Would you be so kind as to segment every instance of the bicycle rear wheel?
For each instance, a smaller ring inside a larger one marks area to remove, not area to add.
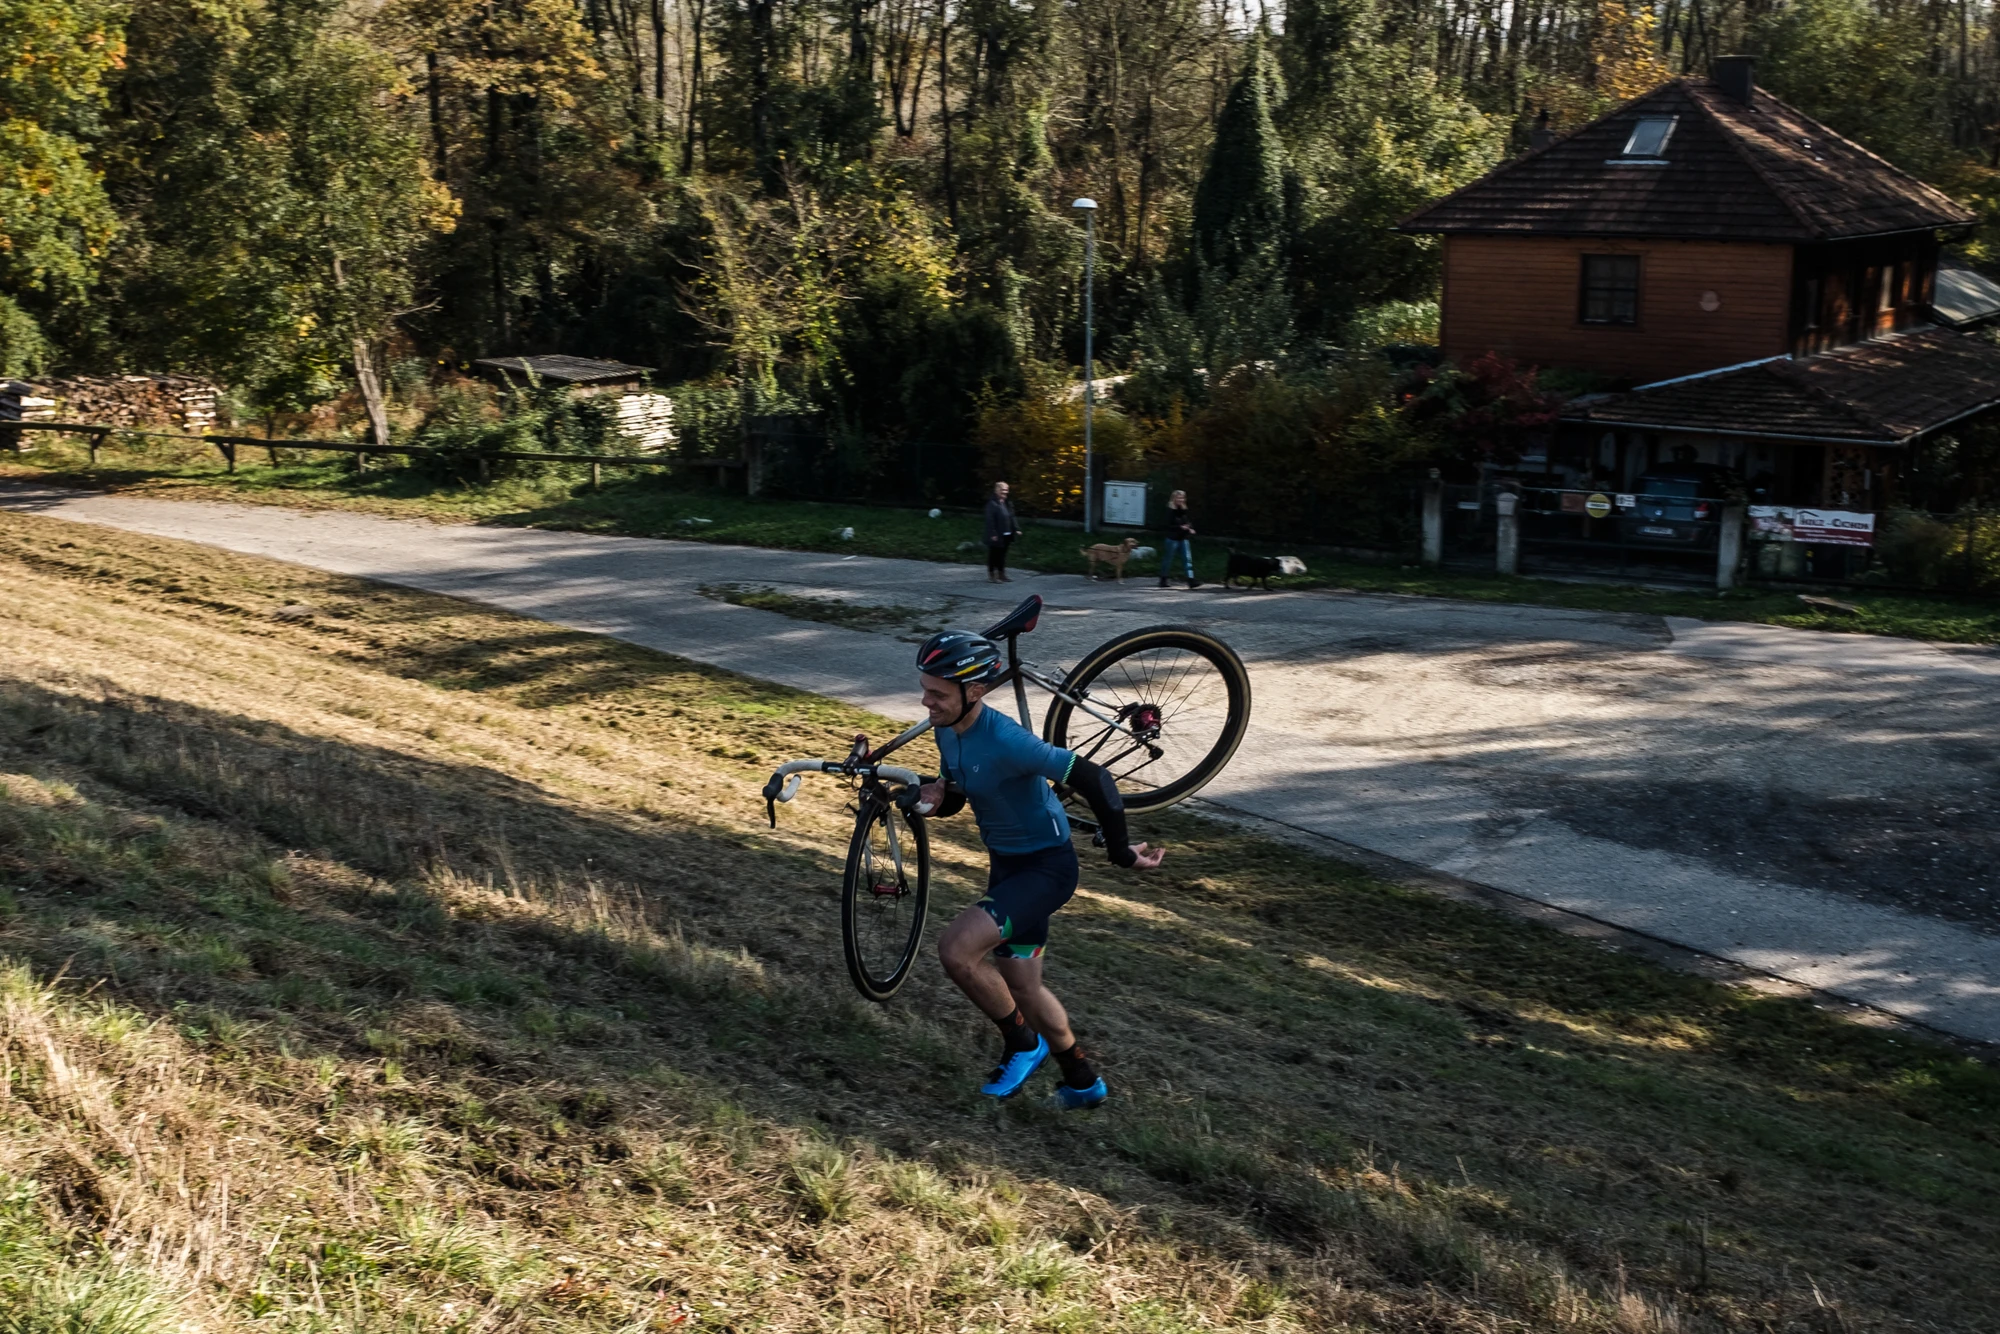
[[[1227,643],[1193,627],[1163,626],[1135,631],[1099,646],[1065,676],[1063,691],[1089,705],[1087,712],[1058,695],[1045,718],[1043,738],[1107,768],[1118,784],[1128,811],[1160,810],[1188,797],[1208,783],[1233,756],[1247,730],[1252,699],[1247,669]]]
[[[920,946],[928,905],[928,839],[923,818],[907,813],[879,797],[863,795],[848,853],[842,895],[843,946],[850,976],[864,997],[880,1002],[890,999],[905,981]]]

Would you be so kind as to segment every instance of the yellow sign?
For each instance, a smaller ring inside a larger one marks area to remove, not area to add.
[[[1609,498],[1601,493],[1594,493],[1588,497],[1585,506],[1586,513],[1592,518],[1600,519],[1608,516],[1612,509],[1612,504]]]

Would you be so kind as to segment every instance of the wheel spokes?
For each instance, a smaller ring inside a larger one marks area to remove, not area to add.
[[[885,980],[897,974],[909,949],[914,892],[903,856],[903,835],[892,823],[898,818],[894,811],[885,811],[869,823],[862,854],[855,905],[854,937],[863,966],[872,977]]]
[[[1228,680],[1208,657],[1183,647],[1148,648],[1115,661],[1087,687],[1087,698],[1097,712],[1116,715],[1119,727],[1099,723],[1070,747],[1108,770],[1119,783],[1151,788],[1168,786],[1198,766],[1225,734],[1229,715]],[[1090,717],[1076,710],[1071,719]]]

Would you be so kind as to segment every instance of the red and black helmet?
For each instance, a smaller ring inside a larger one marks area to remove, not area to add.
[[[965,684],[990,681],[1002,675],[1002,653],[994,643],[982,636],[964,631],[941,631],[928,638],[919,649],[916,665],[921,673]]]

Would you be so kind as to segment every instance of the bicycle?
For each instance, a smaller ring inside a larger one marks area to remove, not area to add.
[[[1011,683],[1021,724],[1033,730],[1026,686],[1031,682],[1052,696],[1040,730],[1045,740],[1093,761],[1113,774],[1129,812],[1160,811],[1201,790],[1233,756],[1247,730],[1251,703],[1249,676],[1240,658],[1223,640],[1193,626],[1165,625],[1138,629],[1100,644],[1071,669],[1046,670],[1019,658],[1018,640],[1037,625],[1043,600],[1033,594],[984,634],[1005,643],[1007,666],[987,697]],[[844,760],[794,760],[779,766],[762,790],[771,826],[776,828],[776,805],[793,800],[806,773],[836,774],[859,786],[842,888],[843,947],[850,976],[863,996],[883,1003],[904,983],[917,954],[929,907],[929,847],[924,815],[918,811],[920,774],[882,761],[932,728],[926,719],[871,751],[861,736]],[[1095,821],[1074,813],[1070,823],[1103,841]],[[1067,805],[1070,792],[1054,785]]]

